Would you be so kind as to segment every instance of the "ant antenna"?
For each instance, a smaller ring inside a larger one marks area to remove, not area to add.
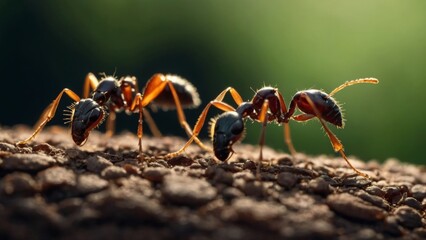
[[[379,80],[375,78],[361,78],[363,79],[359,79],[348,81],[347,81],[338,87],[333,90],[329,95],[330,96],[332,96],[339,91],[345,88],[346,87],[357,84],[362,83],[378,84],[379,82]]]
[[[115,77],[117,71],[117,67],[114,68],[113,77]]]

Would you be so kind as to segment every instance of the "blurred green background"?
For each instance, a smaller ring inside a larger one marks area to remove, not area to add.
[[[349,87],[334,96],[344,106],[346,121],[346,129],[331,128],[343,142],[347,153],[368,160],[372,159],[383,160],[392,157],[424,165],[424,158],[419,151],[425,144],[424,118],[426,114],[424,91],[426,86],[426,1],[399,1],[393,0],[371,1],[216,1],[117,1],[113,0],[77,1],[16,1],[2,0],[0,4],[0,65],[2,85],[0,99],[2,108],[0,124],[9,126],[20,123],[33,125],[41,112],[65,86],[81,94],[84,77],[89,72],[137,76],[141,85],[155,72],[176,73],[190,80],[199,90],[204,105],[228,86],[234,86],[246,100],[251,99],[255,90],[266,85],[278,87],[288,104],[296,91],[311,88],[323,89],[328,92],[347,80],[365,77],[375,77],[381,80],[380,85],[360,85]],[[334,154],[331,146],[317,120],[306,123],[291,122],[293,140],[297,150],[311,154]],[[162,132],[169,135],[184,135],[173,112],[161,113],[153,114]],[[267,145],[287,152],[281,127],[272,124],[267,127]],[[123,114],[118,117],[119,130],[135,131],[138,117]],[[245,142],[258,144],[260,125],[247,121],[248,131]],[[193,126],[202,108],[186,111],[189,122]],[[60,109],[52,124],[63,124]],[[70,100],[64,98],[61,109],[70,104]],[[207,124],[201,136],[207,138]],[[220,113],[214,109],[209,116]]]

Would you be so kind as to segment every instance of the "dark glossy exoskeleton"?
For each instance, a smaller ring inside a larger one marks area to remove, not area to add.
[[[52,103],[46,108],[36,125],[36,129],[30,137],[17,143],[19,144],[25,144],[32,140],[41,130],[54,116],[60,100],[65,92],[75,102],[67,108],[65,115],[67,123],[71,124],[71,134],[75,143],[80,146],[84,144],[87,140],[91,131],[102,123],[107,117],[107,135],[111,136],[114,132],[115,118],[116,112],[124,111],[128,114],[139,113],[138,132],[140,157],[142,157],[142,146],[141,141],[143,133],[142,128],[143,116],[147,121],[148,125],[155,137],[161,135],[149,113],[145,108],[149,104],[164,109],[162,110],[176,109],[179,121],[181,125],[189,136],[193,135],[190,127],[186,121],[183,108],[191,108],[199,106],[200,102],[199,96],[194,86],[186,80],[176,75],[170,75],[156,74],[146,83],[143,93],[139,93],[136,77],[129,76],[118,79],[112,76],[106,76],[99,81],[92,73],[89,73],[85,80],[82,99],[72,91],[66,88],[62,90]],[[203,148],[208,149],[197,139],[194,140]],[[90,89],[93,90],[89,98]]]
[[[262,160],[262,148],[264,144],[265,132],[267,123],[274,122],[278,124],[282,124],[284,128],[284,139],[289,148],[291,154],[295,155],[296,151],[291,141],[289,123],[291,119],[297,121],[306,121],[317,117],[327,133],[335,151],[339,152],[353,170],[361,175],[366,176],[367,175],[354,168],[347,158],[340,141],[331,131],[324,122],[327,122],[341,128],[344,126],[344,122],[341,109],[337,103],[332,97],[335,93],[348,86],[361,83],[377,84],[378,80],[374,78],[366,78],[349,81],[336,88],[329,94],[319,90],[311,89],[297,92],[291,101],[288,111],[282,95],[277,88],[268,87],[264,87],[257,91],[251,101],[247,102],[243,102],[241,97],[234,88],[229,87],[223,91],[212,101],[205,107],[198,120],[193,130],[193,136],[182,148],[175,152],[167,155],[166,157],[171,158],[181,154],[198,135],[205,121],[208,110],[212,105],[225,112],[212,120],[210,135],[213,143],[213,150],[217,159],[224,161],[231,157],[233,152],[232,145],[241,140],[244,134],[244,120],[248,118],[261,123],[262,126],[259,143],[260,147],[259,164]],[[223,98],[229,92],[238,106],[235,108],[226,103],[222,102]],[[298,108],[302,113],[298,115],[293,115]]]
[[[341,110],[339,106],[335,100],[331,96],[326,93],[319,90],[315,90],[311,90],[299,91],[294,96],[289,107],[289,111],[285,114],[287,115],[287,119],[294,114],[296,107],[301,111],[305,113],[309,116],[315,117],[315,112],[308,101],[308,96],[314,104],[319,113],[321,114],[320,117],[324,120],[338,127],[342,128],[344,123]]]

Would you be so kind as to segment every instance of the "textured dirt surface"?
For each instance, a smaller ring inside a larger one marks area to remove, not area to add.
[[[258,153],[258,147],[240,144],[236,149],[238,153],[226,163],[216,163],[211,154],[200,150],[195,144],[188,149],[185,156],[166,161],[161,156],[183,145],[184,139],[168,137],[156,138],[144,137],[143,142],[145,161],[137,161],[137,139],[133,133],[124,133],[108,139],[98,132],[92,133],[86,145],[81,148],[74,145],[68,132],[61,128],[47,128],[29,146],[15,147],[15,142],[29,136],[30,130],[24,127],[0,128],[0,239],[261,239],[393,239],[426,239],[426,172],[424,167],[404,164],[392,159],[382,164],[374,162],[364,163],[351,157],[352,163],[370,175],[370,180],[355,175],[339,157],[321,156],[314,157],[300,154],[294,157],[265,148],[264,155],[265,161],[262,166],[260,182],[255,176]]]

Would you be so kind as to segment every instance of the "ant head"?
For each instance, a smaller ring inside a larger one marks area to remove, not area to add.
[[[82,99],[68,108],[71,110],[70,124],[71,122],[71,131],[72,137],[74,141],[77,145],[82,146],[86,141],[92,129],[100,125],[103,121],[107,115],[105,109],[93,100],[91,99]]]
[[[228,159],[233,154],[232,146],[234,143],[242,139],[245,130],[244,123],[242,116],[236,112],[225,112],[217,117],[217,118],[212,120],[211,129],[210,133],[213,143],[214,154],[219,160],[224,161]]]

